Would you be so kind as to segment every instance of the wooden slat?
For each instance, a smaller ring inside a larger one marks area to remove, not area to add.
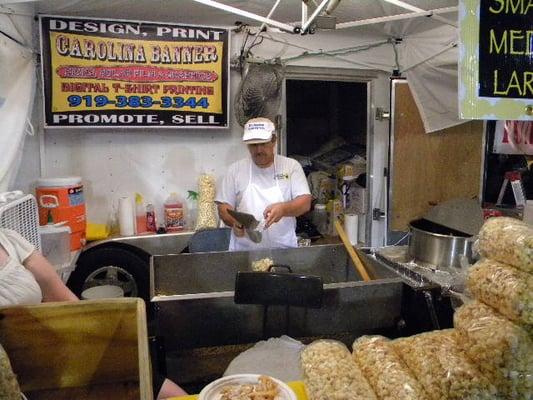
[[[334,223],[336,230],[338,233],[356,269],[356,270],[361,277],[366,282],[370,281],[371,279],[364,265],[361,261],[358,255],[355,251],[354,248],[350,242],[348,237],[346,233],[339,220],[335,220]]]
[[[17,375],[23,391],[38,391],[49,389],[88,387],[92,385],[118,383],[136,383],[141,394],[141,399],[152,399],[150,364],[147,339],[145,309],[143,301],[139,299],[112,299],[85,301],[70,303],[47,303],[34,306],[0,308],[0,340],[10,357],[14,370]],[[93,399],[102,397],[89,397]]]
[[[422,217],[432,206],[444,201],[456,198],[471,198],[479,196],[481,164],[483,126],[481,121],[474,121],[433,133],[426,133],[417,107],[407,83],[396,85],[395,126],[393,150],[391,211],[389,216],[391,229],[395,231],[407,231],[409,221]]]

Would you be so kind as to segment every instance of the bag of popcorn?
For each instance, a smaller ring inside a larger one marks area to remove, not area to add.
[[[378,400],[372,389],[357,365],[354,361],[350,352],[346,346],[340,342],[332,340],[318,340],[306,346],[301,355],[301,365],[303,373],[305,385],[309,400],[335,400],[339,399],[348,400]]]
[[[411,373],[406,365],[394,350],[390,340],[382,336],[362,336],[353,343],[353,357],[380,400],[424,400],[429,399],[422,386]]]
[[[488,259],[484,259],[477,262],[474,266],[470,268],[467,279],[467,287],[473,297],[494,308],[500,313],[511,320],[533,325],[533,274],[527,273],[502,263]]]

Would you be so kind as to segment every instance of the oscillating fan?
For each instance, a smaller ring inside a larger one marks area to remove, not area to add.
[[[243,126],[249,119],[257,117],[265,117],[274,121],[275,117],[278,113],[281,97],[281,87],[283,79],[283,71],[281,65],[261,64],[251,64],[241,83],[235,99],[235,115],[239,124]]]
[[[17,232],[35,246],[37,250],[41,250],[41,241],[39,233],[39,220],[37,203],[35,197],[29,194],[24,194],[20,191],[7,192],[0,193],[0,227],[10,229]]]

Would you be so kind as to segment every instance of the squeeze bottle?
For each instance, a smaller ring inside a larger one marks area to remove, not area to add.
[[[143,205],[143,196],[138,193],[135,194],[136,216],[136,233],[139,235],[147,232],[146,215]]]
[[[148,232],[157,233],[156,217],[154,208],[153,204],[149,203],[146,206],[146,228]]]

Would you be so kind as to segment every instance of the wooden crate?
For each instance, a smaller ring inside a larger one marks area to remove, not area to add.
[[[0,308],[0,341],[8,354],[22,390],[31,400],[93,400],[110,399],[131,400],[135,399],[153,400],[147,336],[145,305],[141,299],[125,298],[119,299],[80,301],[73,303],[48,303],[32,306]]]

